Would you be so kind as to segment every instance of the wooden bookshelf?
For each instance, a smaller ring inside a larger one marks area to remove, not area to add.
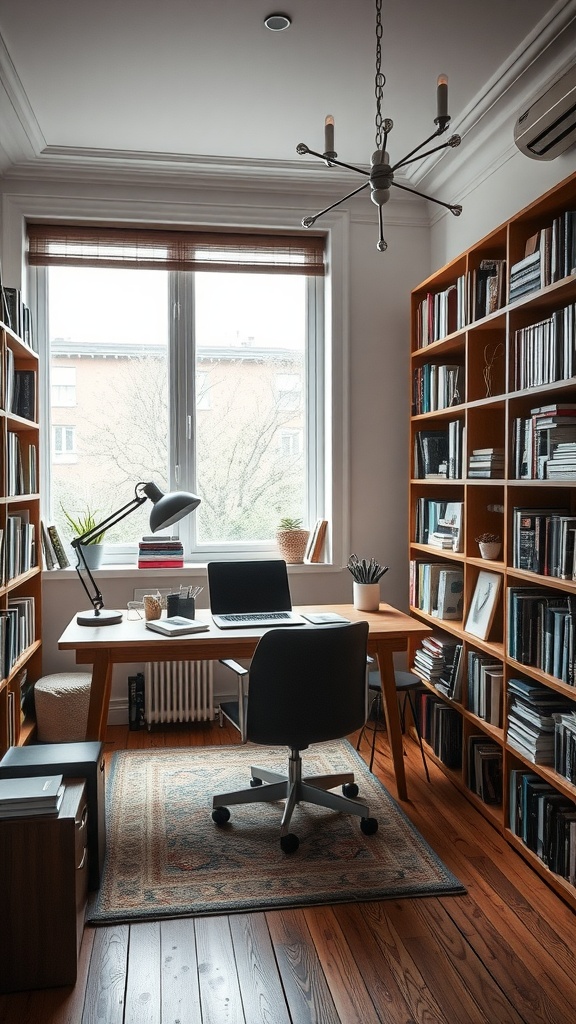
[[[0,529],[2,533],[0,560],[0,626],[4,637],[10,608],[14,617],[17,606],[25,614],[27,623],[0,662],[0,757],[10,745],[28,742],[34,734],[34,720],[23,715],[21,708],[22,686],[38,679],[41,673],[41,571],[39,563],[40,541],[38,384],[38,354],[13,331],[0,321]],[[26,388],[26,396],[19,390],[23,384]]]
[[[463,661],[460,695],[454,699],[425,678],[422,711],[437,700],[448,707],[462,737],[462,767],[444,766],[436,740],[428,753],[507,839],[572,907],[576,908],[575,880],[561,876],[516,833],[519,826],[511,819],[512,772],[532,773],[576,808],[576,786],[549,764],[537,764],[515,746],[508,711],[515,678],[540,685],[576,713],[575,622],[560,615],[567,648],[560,655],[561,674],[542,669],[543,651],[518,653],[519,638],[528,645],[525,625],[510,622],[511,589],[542,589],[542,607],[563,602],[576,619],[576,584],[570,564],[569,578],[549,575],[549,565],[535,570],[519,566],[518,521],[514,508],[564,508],[568,517],[576,516],[576,467],[571,477],[548,477],[548,460],[560,458],[554,446],[541,447],[553,437],[534,428],[533,410],[545,406],[576,403],[576,217],[563,216],[576,208],[576,177],[575,173],[421,284],[412,293],[411,359],[410,378],[412,414],[410,436],[409,554],[411,566],[411,614],[432,626],[436,634],[461,645]],[[422,610],[416,579],[422,579],[422,561],[463,570],[462,619],[441,619]],[[499,725],[471,711],[473,681],[468,676],[469,655],[474,652],[502,665],[502,692]],[[493,744],[501,757],[502,795],[497,803],[487,803],[470,787],[468,748],[472,736]],[[462,503],[460,551],[432,546],[426,531],[427,515],[439,512],[432,503]],[[488,631],[480,637],[469,631],[480,572],[489,572],[500,587]],[[510,268],[522,262],[536,235],[541,253],[539,281],[526,284],[528,290],[510,302]],[[457,450],[452,444],[436,476],[424,476],[438,470],[432,453],[422,462],[423,433],[445,431],[454,420],[459,422]],[[439,407],[446,398],[445,385],[439,402],[421,389],[437,379],[440,367],[459,367],[457,392],[448,408]],[[503,545],[496,560],[482,560],[475,538],[482,533],[499,534]],[[492,264],[503,277],[498,290],[493,282],[491,306],[476,293],[481,275],[492,274]],[[469,476],[482,460],[491,461],[495,477]],[[478,454],[471,464],[471,454],[488,449],[502,450],[500,459]],[[530,378],[529,386],[519,386],[521,362]],[[569,843],[576,845],[576,826],[565,825]],[[550,245],[557,254],[570,251],[571,255],[551,262]],[[529,434],[535,448],[531,455],[524,445]],[[460,308],[448,307],[448,289],[451,303],[460,296]],[[525,470],[532,457],[532,474]]]

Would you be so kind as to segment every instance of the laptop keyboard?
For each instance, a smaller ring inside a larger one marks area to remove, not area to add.
[[[277,621],[285,620],[290,618],[290,614],[286,612],[272,612],[268,613],[256,613],[234,614],[227,614],[220,616],[230,622]]]

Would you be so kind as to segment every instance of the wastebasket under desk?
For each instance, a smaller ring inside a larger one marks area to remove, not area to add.
[[[104,863],[106,838],[105,833],[105,771],[102,742],[98,741],[84,741],[80,742],[35,744],[9,748],[0,762],[0,778],[31,777],[40,775],[61,774],[66,778],[85,778],[89,812],[88,825],[88,848],[89,856],[88,883],[91,891],[99,888]]]
[[[88,887],[87,815],[88,816],[85,779],[68,779],[58,815],[0,819],[0,992],[10,992],[75,984],[78,956],[83,933]]]

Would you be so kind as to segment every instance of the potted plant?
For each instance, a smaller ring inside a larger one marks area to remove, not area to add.
[[[491,532],[484,532],[475,538],[479,546],[481,558],[494,560],[498,558],[501,548],[501,540],[499,535]]]
[[[75,537],[80,537],[97,526],[97,512],[92,512],[89,506],[75,514],[70,513],[61,505],[62,512]],[[96,535],[83,545],[83,551],[86,562],[90,569],[97,569],[101,563],[104,547],[102,543],[104,532]]]
[[[309,537],[309,530],[302,528],[302,520],[287,517],[280,520],[276,537],[278,546],[280,553],[286,562],[290,564],[303,563]]]

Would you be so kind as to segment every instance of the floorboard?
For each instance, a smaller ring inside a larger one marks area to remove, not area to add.
[[[574,1019],[576,1000],[576,915],[430,760],[431,783],[427,783],[417,745],[405,738],[406,767],[410,799],[400,805],[435,851],[467,888],[466,895],[350,904],[85,929],[75,987],[0,995],[0,1024],[187,1024],[550,1024],[563,1024]],[[108,730],[106,754],[108,764],[116,750],[236,743],[237,735],[229,726],[201,723],[137,731],[119,725]],[[385,736],[379,735],[373,771],[395,793],[392,764]],[[360,751],[368,759],[370,746],[364,741]]]

